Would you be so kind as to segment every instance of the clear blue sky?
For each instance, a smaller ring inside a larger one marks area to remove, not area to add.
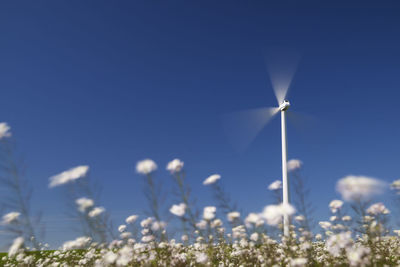
[[[102,204],[110,211],[117,226],[127,215],[143,212],[142,181],[133,168],[138,160],[150,157],[160,165],[156,176],[167,184],[171,179],[165,169],[166,163],[176,157],[184,160],[189,182],[200,206],[214,204],[209,190],[200,183],[210,174],[219,173],[226,189],[246,212],[259,211],[270,201],[267,185],[280,177],[280,119],[274,119],[245,152],[238,154],[227,141],[219,119],[222,114],[255,107],[272,106],[276,103],[265,65],[264,50],[271,46],[290,46],[302,51],[302,58],[289,94],[294,110],[310,114],[315,118],[312,126],[300,132],[288,125],[289,158],[300,158],[304,163],[304,175],[308,178],[312,199],[317,207],[317,216],[322,219],[328,216],[327,206],[330,200],[339,197],[335,191],[335,182],[347,174],[361,174],[379,178],[388,182],[399,178],[400,94],[400,7],[390,2],[356,4],[337,1],[329,3],[294,1],[213,1],[61,1],[1,1],[0,9],[0,120],[10,124],[20,152],[27,162],[27,175],[35,190],[32,202],[34,209],[42,209],[49,222],[48,240],[54,243],[74,237],[60,221],[64,206],[59,189],[47,189],[48,177],[78,165],[90,165],[90,177],[97,180],[103,185]]]

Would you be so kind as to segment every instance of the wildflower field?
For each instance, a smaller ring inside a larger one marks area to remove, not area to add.
[[[302,161],[294,159],[289,161],[288,165],[297,193],[292,205],[281,204],[281,182],[277,180],[269,185],[268,189],[275,198],[275,203],[266,206],[262,211],[246,213],[240,212],[220,184],[221,175],[212,174],[204,180],[203,184],[215,192],[215,206],[196,207],[185,179],[184,163],[176,158],[166,165],[176,189],[177,202],[168,209],[173,218],[167,222],[160,211],[160,189],[155,182],[155,172],[158,168],[157,164],[149,158],[137,163],[136,172],[144,179],[146,186],[145,195],[148,201],[149,216],[141,217],[135,214],[127,215],[124,223],[115,228],[110,221],[106,208],[97,204],[92,187],[87,181],[88,166],[78,166],[60,173],[49,178],[49,188],[59,187],[65,188],[74,211],[73,216],[79,220],[81,227],[81,236],[65,242],[58,250],[48,250],[48,244],[43,244],[30,214],[29,202],[16,164],[10,159],[3,164],[2,179],[8,184],[13,196],[13,205],[4,205],[7,211],[2,215],[1,228],[15,235],[7,252],[0,254],[1,266],[396,266],[400,265],[400,230],[392,230],[388,220],[392,213],[382,202],[374,203],[371,199],[385,191],[386,184],[378,179],[362,176],[347,176],[337,181],[337,189],[343,200],[332,200],[329,205],[331,216],[328,221],[313,222],[311,205],[307,200],[305,185],[300,174]],[[11,136],[10,127],[5,123],[0,123],[0,138],[3,156],[12,152],[9,140]],[[291,217],[290,234],[285,236],[282,231],[282,219],[285,214]],[[400,190],[400,179],[390,185],[391,192],[397,197]],[[224,214],[219,219],[217,214]]]

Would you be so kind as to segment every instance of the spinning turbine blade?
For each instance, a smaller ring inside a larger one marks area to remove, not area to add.
[[[245,150],[267,123],[271,120],[273,116],[277,114],[280,108],[257,108],[243,111],[235,112],[227,114],[222,117],[224,129],[233,146],[239,151]]]
[[[279,105],[281,104],[285,98],[292,81],[293,77],[295,73],[301,56],[297,53],[288,49],[280,48],[268,49],[265,57],[266,59],[267,68],[276,97]]]
[[[314,125],[316,121],[314,117],[310,115],[302,113],[290,111],[291,110],[287,111],[287,115],[290,122],[294,125],[296,129],[303,132],[304,131],[305,132],[314,126]]]

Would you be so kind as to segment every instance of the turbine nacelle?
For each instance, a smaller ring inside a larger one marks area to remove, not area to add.
[[[281,111],[285,111],[286,110],[290,107],[290,103],[289,101],[285,99],[280,105],[279,108]]]

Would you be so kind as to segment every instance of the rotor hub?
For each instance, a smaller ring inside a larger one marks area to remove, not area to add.
[[[280,105],[279,108],[281,111],[285,111],[286,110],[290,107],[290,103],[289,101],[285,99]]]

